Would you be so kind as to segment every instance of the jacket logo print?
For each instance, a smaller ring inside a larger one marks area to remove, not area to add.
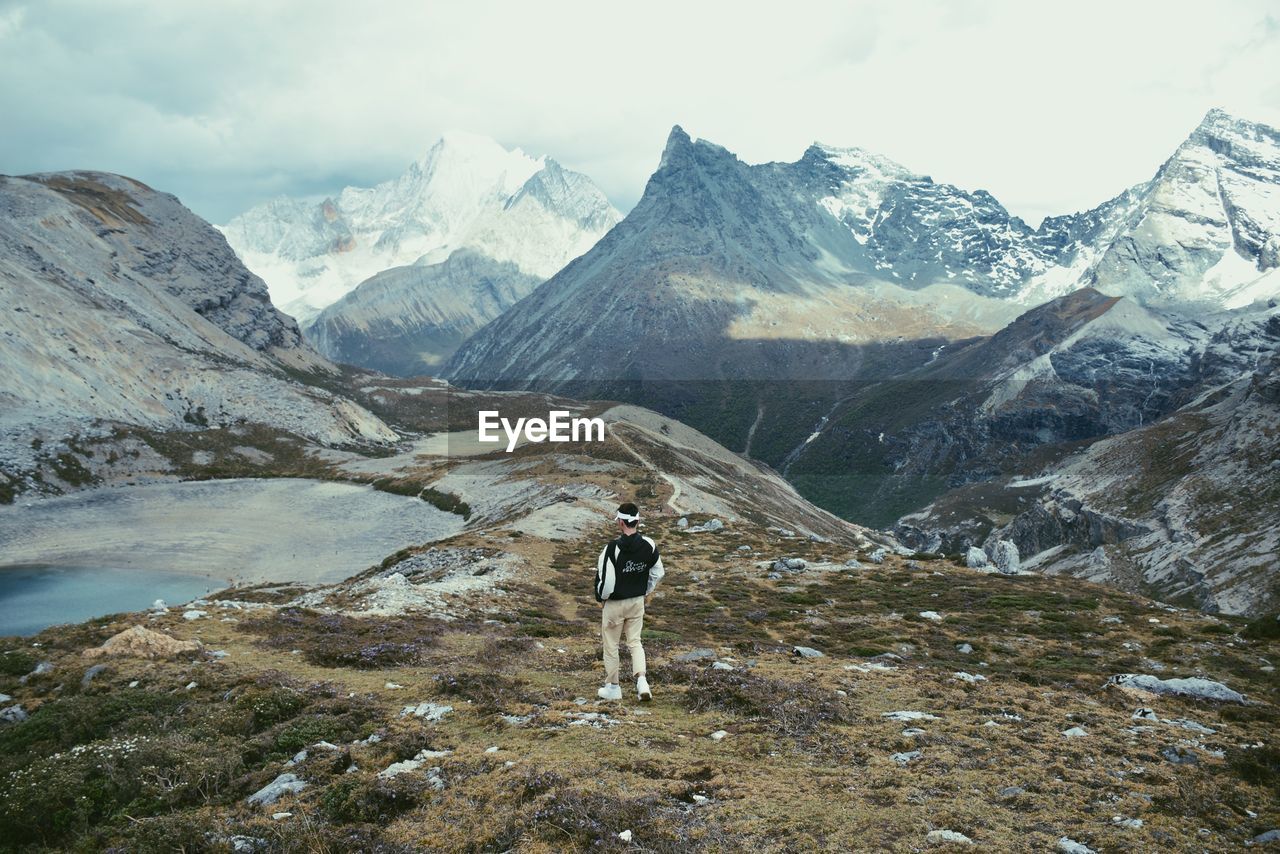
[[[646,568],[645,563],[640,561],[627,561],[620,571],[623,573],[643,572]]]

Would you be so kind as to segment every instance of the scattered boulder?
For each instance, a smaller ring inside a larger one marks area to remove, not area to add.
[[[968,548],[965,557],[965,565],[969,568],[983,568],[989,566],[990,562],[985,552],[981,549],[974,546]]]
[[[84,650],[81,655],[87,658],[112,657],[127,657],[149,659],[167,658],[186,653],[198,652],[202,647],[199,641],[184,641],[178,640],[164,633],[139,626],[134,626],[111,637],[99,647]]]
[[[1160,695],[1169,695],[1243,704],[1247,701],[1244,696],[1221,683],[1199,677],[1162,679],[1146,674],[1118,674],[1108,680],[1107,685],[1130,691],[1140,691]]]
[[[687,532],[691,533],[706,532],[717,532],[722,530],[726,527],[723,522],[717,518],[713,518],[701,525],[687,528]]]
[[[956,646],[957,651],[962,654],[967,655],[974,653],[974,648],[967,641]]]
[[[199,609],[191,609],[183,612],[182,616],[184,620],[191,621],[201,619],[207,616],[207,612]]]
[[[856,558],[849,558],[845,563],[845,568],[858,569],[862,568],[861,562]]]
[[[709,648],[698,648],[682,654],[675,657],[673,661],[685,663],[708,659],[712,659],[716,658],[716,652]]]
[[[1016,544],[1009,540],[997,540],[986,547],[986,553],[994,566],[1001,574],[1016,575],[1020,570],[1020,557]]]
[[[1057,841],[1056,850],[1062,854],[1096,854],[1095,850],[1066,836],[1063,836]]]
[[[42,661],[29,673],[23,676],[19,680],[20,684],[26,684],[31,678],[45,675],[53,671],[54,667],[52,663],[48,661]]]
[[[718,742],[723,740],[729,733],[724,730],[718,730],[710,734],[709,738],[714,741]]]
[[[306,788],[308,784],[290,772],[280,775],[270,783],[251,795],[246,799],[247,803],[258,806],[275,804],[282,797],[287,794],[296,794]]]
[[[1086,737],[1089,735],[1087,731],[1080,727],[1071,727],[1060,734],[1067,738],[1077,738]]]
[[[793,648],[793,654],[802,658],[818,658],[825,657],[824,653],[816,649],[805,646],[797,646]]]
[[[949,843],[969,845],[973,845],[973,840],[961,833],[945,829],[930,831],[925,838],[928,845],[937,845]]]
[[[907,710],[882,713],[882,717],[899,722],[912,722],[922,720],[937,720],[938,718],[934,715],[927,713],[916,711]]]
[[[88,686],[97,676],[107,670],[107,665],[103,664],[97,664],[88,668],[83,675],[80,683],[82,687]]]
[[[0,693],[0,703],[9,702],[12,698],[9,694]]]
[[[389,779],[404,773],[415,771],[424,764],[423,760],[413,759],[409,759],[393,763],[375,776],[381,779]]]
[[[416,705],[410,705],[403,707],[400,717],[414,716],[429,722],[438,721],[454,710],[451,705],[443,705],[430,702],[423,702]]]
[[[901,766],[905,766],[922,756],[921,750],[913,750],[913,751],[894,753],[890,757],[894,762]]]
[[[985,676],[980,674],[972,674],[962,671],[953,673],[953,678],[960,681],[972,684],[983,681],[987,681]]]
[[[1164,723],[1186,729],[1199,734],[1208,735],[1216,734],[1218,731],[1211,728],[1185,718],[1180,718],[1176,719],[1164,719]]]
[[[1273,842],[1280,842],[1280,828],[1267,831],[1254,837],[1251,841],[1254,844],[1263,844]]]
[[[806,569],[808,565],[804,559],[798,558],[788,558],[784,557],[778,559],[773,563],[772,568],[775,572],[786,572],[793,573],[800,572]]]
[[[870,562],[877,565],[883,564],[886,556],[887,556],[887,551],[883,548],[878,548],[866,557]]]
[[[632,838],[632,831],[629,829],[620,831],[617,835],[620,840],[627,843],[631,842]]]
[[[1198,764],[1199,760],[1195,753],[1182,746],[1172,745],[1162,749],[1159,754],[1167,761],[1176,765],[1193,765]]]
[[[1011,798],[1025,793],[1025,788],[1020,786],[1008,786],[999,790],[998,795],[1003,798]]]
[[[676,523],[678,528],[688,528],[689,524],[689,521],[687,517],[681,517]]]
[[[15,705],[0,710],[0,722],[13,724],[22,723],[28,719],[29,715],[21,705]]]
[[[932,621],[942,621],[943,617],[935,611],[929,610],[920,612],[918,616],[924,619]]]
[[[721,661],[717,661],[712,664],[712,669],[723,671],[732,671],[736,669],[729,663]]]

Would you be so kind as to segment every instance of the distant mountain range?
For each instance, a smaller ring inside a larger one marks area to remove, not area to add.
[[[1084,213],[1047,219],[1033,230],[986,193],[942,185],[862,150],[814,145],[796,163],[745,164],[725,149],[675,130],[637,208],[593,248],[462,344],[444,372],[456,383],[475,387],[544,389],[575,396],[618,398],[656,408],[780,469],[809,498],[858,522],[885,526],[959,490],[971,500],[947,503],[946,525],[924,510],[927,526],[905,519],[899,531],[919,545],[983,543],[1030,505],[1032,493],[999,496],[1000,513],[982,504],[980,486],[1033,472],[1094,441],[1145,427],[1181,411],[1215,389],[1246,380],[1276,347],[1266,334],[1280,293],[1280,132],[1214,110],[1149,180]],[[1023,549],[1076,551],[1083,545],[1022,536]],[[1195,569],[1203,578],[1226,570],[1229,556],[1218,551]],[[1202,584],[1200,604],[1217,608],[1220,583]],[[1263,597],[1256,577],[1244,587]]]
[[[7,377],[0,391],[0,497],[60,486],[12,480],[59,472],[76,436],[108,434],[119,423],[162,432],[260,425],[325,446],[389,442],[397,433],[353,400],[365,393],[323,355],[394,373],[440,372],[460,387],[528,390],[640,404],[700,430],[729,448],[778,469],[804,496],[852,521],[889,529],[914,548],[953,553],[1007,539],[1036,568],[1100,578],[1211,610],[1251,610],[1276,602],[1274,373],[1280,342],[1280,133],[1214,110],[1148,181],[1087,212],[1027,226],[986,193],[942,185],[865,151],[814,145],[795,163],[746,164],[724,149],[675,129],[638,205],[622,220],[587,178],[477,138],[448,136],[398,180],[317,203],[278,200],[234,220],[221,235],[168,196],[122,176],[77,172],[0,179],[0,271],[9,323],[0,342]],[[270,304],[268,286],[311,313],[305,331]],[[242,265],[227,241],[275,282],[266,284]]]
[[[1152,179],[1083,214],[1050,218],[1033,230],[983,191],[969,192],[930,180],[865,151],[813,145],[796,163],[745,164],[726,150],[675,129],[639,204],[605,239],[538,289],[522,306],[480,332],[450,361],[448,375],[473,382],[535,385],[610,382],[625,378],[672,378],[677,361],[700,378],[759,376],[754,364],[732,356],[749,340],[835,341],[852,346],[937,335],[950,339],[996,330],[1020,311],[1086,285],[1157,308],[1236,308],[1275,294],[1280,247],[1280,132],[1212,110]],[[624,317],[643,334],[645,352],[615,344],[605,317]],[[553,338],[531,334],[537,328],[564,330]]]
[[[433,373],[461,341],[590,247],[621,218],[602,193],[586,176],[562,168],[556,161],[507,150],[489,138],[451,132],[400,177],[368,189],[351,187],[321,202],[282,198],[257,206],[221,228],[246,265],[265,279],[275,302],[300,321],[310,340],[329,358],[399,374]]]

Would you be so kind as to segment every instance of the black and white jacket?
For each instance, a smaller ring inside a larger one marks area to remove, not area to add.
[[[628,599],[647,595],[654,590],[665,573],[657,545],[652,539],[637,533],[628,535],[622,535],[605,546],[598,559],[595,580],[595,596],[597,601]]]

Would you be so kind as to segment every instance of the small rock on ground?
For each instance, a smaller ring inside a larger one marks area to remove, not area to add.
[[[970,845],[973,844],[973,840],[961,833],[949,830],[935,830],[928,833],[926,837],[926,842],[931,845],[937,845],[947,843],[953,843]]]

